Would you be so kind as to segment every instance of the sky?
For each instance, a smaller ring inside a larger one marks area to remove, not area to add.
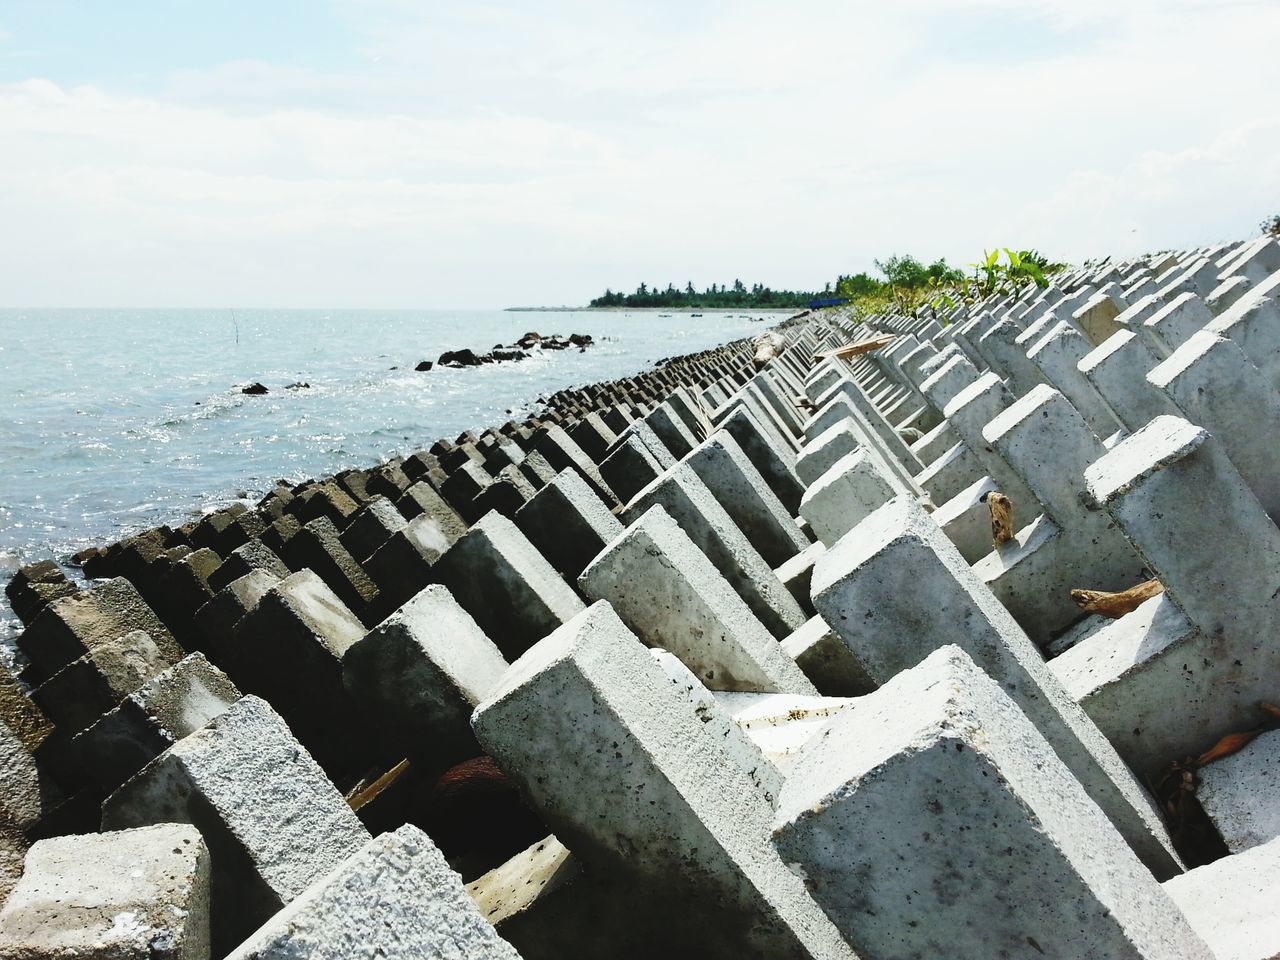
[[[966,265],[994,246],[1038,249],[1056,261],[1127,255],[1254,236],[1263,217],[1280,212],[1280,4],[1273,0],[896,0],[888,3],[728,0],[547,0],[538,4],[435,0],[0,0],[0,306],[493,308],[520,304],[582,304],[608,287],[742,281],[810,290],[897,252]]]

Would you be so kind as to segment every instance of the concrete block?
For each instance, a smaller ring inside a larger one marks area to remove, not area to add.
[[[290,571],[281,558],[272,550],[259,540],[252,540],[234,549],[224,562],[210,574],[207,582],[214,595],[226,588],[230,583],[257,570],[262,570],[280,579],[288,576]]]
[[[77,590],[53,560],[45,560],[19,568],[5,587],[5,593],[15,614],[24,624],[28,624],[40,610],[50,602],[61,597],[74,595]]]
[[[851,421],[844,419],[833,424],[822,433],[805,443],[801,449],[796,461],[796,472],[806,486],[810,485],[825,473],[836,461],[858,449],[861,443]]]
[[[357,561],[362,562],[372,555],[390,536],[404,528],[407,522],[394,503],[385,496],[379,495],[367,502],[352,518],[340,536],[342,544]]]
[[[1211,949],[1217,960],[1269,960],[1280,954],[1280,916],[1275,909],[1275,891],[1280,881],[1280,841],[1274,841],[1195,869],[1164,882],[1164,889],[1182,911],[1190,925]]]
[[[686,462],[766,562],[773,567],[781,565],[809,546],[809,541],[796,525],[792,517],[732,436],[724,430],[718,430],[686,456]]]
[[[17,638],[17,645],[31,661],[28,676],[35,682],[40,682],[100,644],[117,639],[135,630],[142,630],[151,637],[161,654],[171,662],[181,658],[182,651],[170,632],[127,579],[118,577],[88,590],[50,602]]]
[[[1114,828],[1011,698],[958,647],[944,646],[827,725],[802,750],[789,775],[776,816],[774,838],[782,857],[805,875],[807,888],[861,956],[987,958],[1049,951],[1054,957],[1212,958],[1206,948],[1153,877],[1121,841]]]
[[[557,472],[569,468],[576,469],[601,499],[611,506],[618,502],[618,497],[603,477],[598,467],[577,444],[573,442],[561,427],[551,424],[538,428],[533,439],[534,449],[541,453]]]
[[[826,550],[825,544],[817,542],[810,545],[774,570],[775,575],[796,601],[804,612],[811,618],[814,612],[812,605],[810,586],[813,567],[817,560]]]
[[[325,516],[308,522],[288,541],[282,558],[295,570],[309,570],[318,575],[352,612],[359,616],[377,597],[377,587],[364,569],[351,555],[342,544],[338,530],[329,517]]]
[[[623,530],[622,524],[575,470],[565,470],[540,490],[515,514],[514,523],[555,569],[572,583],[592,559]]]
[[[596,603],[518,660],[472,718],[477,738],[589,872],[624,877],[633,884],[634,896],[689,933],[685,947],[718,956],[854,957],[851,951],[806,893],[802,882],[773,852],[766,841],[773,808],[716,737],[707,731],[689,701],[606,604]]]
[[[344,652],[342,660],[344,684],[350,696],[370,714],[383,739],[397,753],[425,770],[440,770],[479,754],[469,723],[472,710],[496,683],[508,665],[499,650],[443,586],[430,585]]]
[[[91,779],[105,792],[114,790],[175,743],[221,714],[240,698],[240,692],[224,673],[209,663],[201,653],[193,653],[144,684],[74,739],[73,747]]]
[[[636,434],[623,437],[618,445],[600,465],[600,472],[620,499],[628,501],[655,479],[666,469],[646,444]]]
[[[899,490],[868,448],[859,449],[835,462],[828,471],[809,486],[800,504],[800,515],[806,519],[820,540],[829,548],[876,509],[899,494]]]
[[[984,476],[948,500],[932,514],[934,520],[968,563],[975,564],[993,549],[991,514],[986,498],[991,492],[998,492],[998,487],[990,477]]]
[[[805,488],[795,470],[795,455],[790,446],[762,425],[756,417],[744,408],[738,408],[720,422],[719,426],[733,437],[790,513],[797,511]]]
[[[398,607],[409,600],[433,580],[433,565],[466,531],[465,525],[451,512],[447,514],[427,513],[420,514],[393,535],[370,557],[365,566],[370,576],[378,586],[379,594],[371,615],[364,619],[369,623],[379,622]]]
[[[436,562],[435,574],[509,660],[513,659],[582,609],[583,603],[574,591],[510,520],[497,513],[486,514]]]
[[[584,570],[579,582],[585,595],[593,599],[609,601],[620,618],[646,643],[673,652],[711,690],[738,690],[812,692],[812,686],[726,580],[662,506],[654,504]]]
[[[864,520],[855,536],[847,537],[820,559],[815,569],[812,588],[816,610],[850,647],[871,677],[881,683],[918,663],[941,645],[958,644],[995,680],[1007,690],[1152,872],[1162,880],[1182,869],[1152,802],[1111,746],[1062,687],[1034,645],[918,504],[899,497]]]
[[[680,463],[637,494],[620,515],[625,523],[632,523],[654,505],[660,504],[712,563],[774,637],[783,638],[807,619],[796,601],[781,583],[771,568],[688,463]]]
[[[498,960],[519,960],[519,956],[480,914],[458,877],[426,834],[410,824],[371,840],[329,875],[325,876],[268,921],[228,956],[228,960],[264,958],[383,956],[402,958],[494,958]]]
[[[781,643],[783,651],[792,657],[820,694],[825,697],[857,697],[873,691],[878,687],[850,649],[820,616],[814,616]]]
[[[1078,368],[1096,388],[1118,421],[1131,431],[1137,431],[1154,417],[1177,412],[1168,398],[1146,381],[1146,375],[1157,363],[1156,358],[1138,336],[1131,329],[1124,329],[1114,335],[1079,361]]]
[[[1195,795],[1231,852],[1236,853],[1270,842],[1280,836],[1280,796],[1276,788],[1280,781],[1280,731],[1263,732],[1240,751],[1202,767],[1198,772],[1200,785]]]
[[[699,441],[669,403],[664,402],[656,407],[644,420],[675,458],[683,458],[697,445]]]
[[[256,606],[262,596],[283,578],[262,570],[254,570],[236,580],[221,590],[197,612],[193,623],[196,648],[209,656],[210,660],[227,671],[234,658],[233,630],[243,617]]]
[[[269,705],[254,696],[245,697],[206,726],[179,741],[108,798],[103,807],[103,828],[109,830],[162,823],[189,823],[198,828],[209,848],[212,876],[213,954],[220,956],[359,849],[370,837],[338,791]]]
[[[0,912],[0,955],[17,960],[72,957],[97,960],[206,960],[210,957],[209,916],[210,855],[199,832],[188,824],[170,823],[108,833],[50,838],[35,843],[27,854],[24,875]]]
[[[70,664],[33,691],[32,700],[66,735],[73,735],[84,729],[147,681],[171,665],[149,635],[139,629],[117,639],[97,645],[84,656]]]

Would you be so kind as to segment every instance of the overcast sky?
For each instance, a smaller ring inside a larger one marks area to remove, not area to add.
[[[515,304],[581,304],[607,286],[743,280],[783,288],[813,288],[895,251],[966,264],[992,245],[1034,247],[1057,259],[1076,260],[1251,236],[1265,215],[1280,213],[1280,3],[1221,0],[895,0],[891,2],[581,2],[505,3],[392,0],[0,0],[0,306],[149,306],[496,307]]]

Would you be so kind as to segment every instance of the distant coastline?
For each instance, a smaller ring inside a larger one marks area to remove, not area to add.
[[[684,313],[753,314],[790,314],[801,308],[780,306],[762,307],[726,307],[722,306],[664,307],[632,307],[620,306],[598,307],[587,306],[573,307],[567,306],[553,307],[541,306],[533,307],[518,306],[503,308],[505,312],[607,312],[630,313],[662,313],[667,314]]]

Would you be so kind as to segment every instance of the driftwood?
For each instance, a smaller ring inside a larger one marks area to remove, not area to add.
[[[1005,543],[1013,539],[1015,528],[1013,518],[1013,503],[1011,499],[998,491],[990,491],[984,498],[990,511],[993,547],[998,548]]]
[[[1111,592],[1074,589],[1070,592],[1072,600],[1086,612],[1092,614],[1098,614],[1113,619],[1121,617],[1137,608],[1143,602],[1162,593],[1164,589],[1161,581],[1153,579],[1119,592]]]
[[[896,335],[883,334],[877,336],[840,347],[820,352],[815,355],[818,359],[833,357],[839,359],[846,359],[879,349],[891,343],[896,339]]]
[[[756,368],[762,368],[782,353],[786,346],[786,341],[784,337],[775,331],[769,331],[753,339],[753,344],[755,351],[753,362]]]
[[[347,802],[353,811],[357,811],[373,800],[394,783],[409,770],[409,760],[402,760],[372,783],[366,786],[362,785],[348,795]]]

